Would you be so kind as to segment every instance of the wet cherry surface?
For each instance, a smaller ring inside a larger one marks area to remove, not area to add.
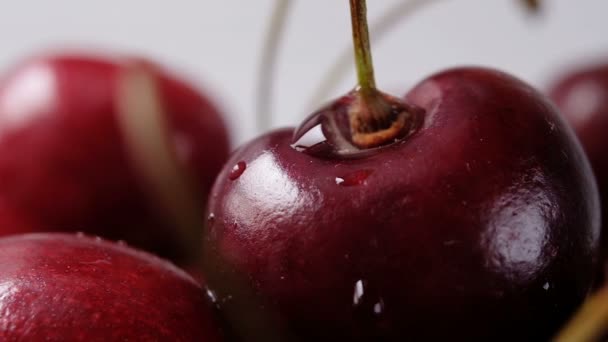
[[[608,130],[608,64],[595,64],[583,66],[570,70],[555,81],[549,92],[551,97],[567,120],[574,128],[585,150],[593,168],[602,200],[602,218],[608,218],[608,153],[608,139],[605,134]],[[602,242],[602,258],[605,269],[608,258],[608,235],[604,224]]]
[[[407,137],[356,158],[311,154],[294,144],[292,129],[281,129],[265,135],[238,149],[216,181],[207,212],[213,217],[203,241],[206,276],[225,316],[244,337],[271,340],[322,340],[351,341],[421,339],[470,340],[545,340],[554,334],[585,297],[590,287],[599,231],[599,201],[590,168],[570,129],[560,119],[549,102],[535,90],[508,75],[487,69],[465,68],[438,73],[417,85],[406,97],[406,102],[425,111],[418,128]],[[232,167],[242,160],[248,166],[237,179],[231,179]]]
[[[4,341],[72,341],[219,341],[223,340],[204,289],[191,277],[168,262],[157,257],[122,245],[84,236],[46,233],[15,236],[0,239],[0,339]]]
[[[107,58],[84,54],[39,56],[25,61],[0,80],[0,217],[0,222],[15,220],[21,216],[26,223],[18,225],[32,231],[83,231],[113,239],[123,239],[134,245],[150,250],[177,261],[184,261],[186,249],[156,195],[149,187],[130,157],[127,144],[118,122],[115,104],[117,76],[126,65],[136,60],[125,57]],[[195,176],[193,190],[204,198],[228,154],[228,139],[220,115],[208,99],[164,70],[145,61],[137,60],[146,64],[158,79],[172,146],[182,166]],[[14,233],[11,224],[0,226],[0,235]]]

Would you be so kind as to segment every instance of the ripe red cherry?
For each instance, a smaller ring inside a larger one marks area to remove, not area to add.
[[[591,284],[599,227],[599,207],[596,187],[587,161],[571,130],[562,122],[547,99],[521,81],[497,71],[477,68],[462,68],[442,72],[423,81],[406,95],[415,128],[409,135],[393,143],[356,154],[342,153],[350,145],[339,140],[348,134],[341,131],[340,114],[353,106],[351,95],[338,100],[317,118],[328,140],[303,150],[293,143],[294,130],[286,129],[267,134],[242,147],[232,156],[215,183],[209,202],[210,221],[204,240],[206,276],[227,318],[246,336],[310,340],[332,337],[338,340],[421,340],[426,339],[543,340],[552,336],[586,296]],[[243,171],[238,178],[233,176],[233,166]]]
[[[189,341],[219,341],[223,339],[204,289],[188,275],[168,262],[146,253],[118,244],[81,236],[53,233],[12,236],[0,239],[0,337],[4,341]]]
[[[139,59],[117,57],[113,59],[84,55],[58,55],[33,57],[19,65],[0,80],[0,215],[10,215],[0,221],[23,220],[30,231],[83,231],[113,239],[123,239],[134,245],[150,250],[179,262],[186,261],[193,257],[186,238],[175,226],[175,220],[167,212],[165,204],[179,201],[163,199],[164,192],[157,187],[175,188],[176,178],[162,173],[162,165],[143,165],[138,159],[142,151],[133,140],[139,134],[149,134],[148,127],[137,128],[137,117],[132,118],[117,105],[119,76],[133,63],[146,64],[146,69],[156,78],[165,115],[161,118],[166,125],[168,149],[175,152],[179,166],[197,177],[190,188],[204,199],[215,176],[227,158],[228,142],[226,130],[217,109],[204,95],[160,67]],[[0,227],[0,235],[10,233],[11,224]],[[160,147],[153,145],[147,151],[161,155]]]
[[[436,74],[419,83],[403,100],[384,95],[375,86],[363,0],[350,0],[359,87],[320,110],[296,129],[284,129],[267,134],[236,150],[216,180],[209,200],[209,221],[203,239],[205,276],[221,310],[236,332],[248,340],[334,340],[338,341],[469,340],[511,341],[548,340],[583,301],[591,286],[599,234],[599,198],[590,167],[572,131],[558,116],[552,104],[536,90],[507,74],[483,68],[458,68]]]
[[[581,67],[563,74],[550,88],[549,94],[567,120],[571,124],[579,138],[590,161],[596,177],[602,201],[602,217],[608,217],[608,155],[605,151],[608,147],[608,139],[605,135],[608,128],[608,64],[595,64]],[[601,246],[603,263],[605,264],[608,256],[608,235],[603,227]]]

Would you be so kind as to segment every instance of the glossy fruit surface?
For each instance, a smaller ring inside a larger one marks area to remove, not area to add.
[[[608,139],[606,135],[608,128],[608,64],[597,64],[578,68],[562,75],[551,87],[549,94],[567,120],[573,127],[590,161],[596,177],[602,201],[602,218],[608,218],[608,156],[606,152],[608,148]],[[604,231],[601,244],[604,264],[608,255],[608,235]]]
[[[599,231],[599,207],[597,191],[587,160],[568,126],[561,121],[551,104],[539,93],[522,82],[498,71],[476,68],[462,68],[442,72],[423,81],[405,97],[408,104],[422,108],[418,129],[405,139],[353,158],[317,152],[316,148],[303,150],[294,144],[292,129],[277,130],[238,149],[216,181],[208,204],[209,224],[203,241],[206,277],[225,315],[243,335],[252,339],[297,340],[333,339],[343,341],[394,340],[546,340],[554,334],[585,297],[590,287]]]
[[[216,324],[211,307],[204,290],[195,280],[168,262],[146,253],[118,244],[82,236],[53,233],[15,235],[0,239],[0,339],[6,341],[222,341],[221,332]]]
[[[150,250],[177,261],[184,261],[187,248],[167,215],[157,192],[148,185],[135,162],[119,116],[129,114],[120,112],[116,105],[118,76],[130,62],[144,63],[157,79],[160,97],[166,114],[164,118],[168,127],[168,138],[181,166],[196,177],[192,189],[204,198],[228,154],[228,138],[220,115],[212,103],[188,84],[147,61],[124,57],[106,58],[83,54],[63,55],[58,54],[30,58],[0,79],[0,215],[7,213],[14,217],[25,217],[31,231],[81,231],[114,239],[124,239],[130,244]],[[0,226],[0,235],[6,235],[12,225]],[[173,179],[160,179],[160,183],[171,183]]]

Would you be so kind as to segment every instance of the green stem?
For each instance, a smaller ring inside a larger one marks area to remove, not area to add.
[[[353,39],[356,67],[359,85],[362,92],[368,94],[374,92],[376,88],[371,52],[369,37],[369,33],[367,21],[367,17],[366,0],[350,0]]]
[[[580,309],[571,319],[571,320],[552,341],[558,342],[599,341],[600,337],[607,331],[608,321],[608,287],[604,287],[598,291],[584,302]]]
[[[144,188],[157,202],[168,222],[173,224],[177,232],[181,249],[180,254],[175,256],[190,264],[200,262],[200,246],[199,241],[203,225],[199,212],[204,206],[199,195],[195,190],[194,183],[188,169],[180,162],[175,150],[167,116],[159,90],[158,80],[146,66],[134,64],[125,67],[119,76],[119,90],[116,101],[117,111],[116,118],[131,162],[145,186]]]
[[[394,29],[395,26],[402,22],[405,17],[418,13],[418,10],[426,8],[429,5],[440,0],[410,0],[408,1],[400,1],[385,11],[375,22],[370,25],[371,43],[378,42]],[[326,101],[331,93],[351,70],[349,64],[353,57],[352,50],[352,45],[348,44],[342,51],[328,70],[314,93],[307,102],[307,109],[311,110],[319,106]]]
[[[522,0],[522,1],[524,5],[530,12],[534,13],[538,13],[540,9],[540,0]]]

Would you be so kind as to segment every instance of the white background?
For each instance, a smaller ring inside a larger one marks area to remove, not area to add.
[[[274,0],[52,0],[2,0],[0,10],[0,70],[6,70],[23,57],[50,50],[81,48],[140,54],[162,62],[186,75],[191,80],[205,87],[225,111],[235,144],[244,142],[259,133],[255,126],[255,91],[261,46]],[[540,88],[544,87],[552,76],[571,64],[603,57],[608,63],[608,0],[544,0],[544,11],[540,17],[529,16],[515,0],[429,0],[429,4],[413,16],[407,18],[373,47],[378,84],[384,89],[399,95],[424,77],[445,67],[472,64],[496,67],[512,73]],[[310,98],[336,57],[350,44],[350,23],[347,0],[294,0],[279,57],[273,104],[273,127],[297,124],[310,108]],[[388,8],[403,0],[370,0],[367,5],[372,22]],[[341,94],[354,85],[354,70],[348,76],[329,96]]]

